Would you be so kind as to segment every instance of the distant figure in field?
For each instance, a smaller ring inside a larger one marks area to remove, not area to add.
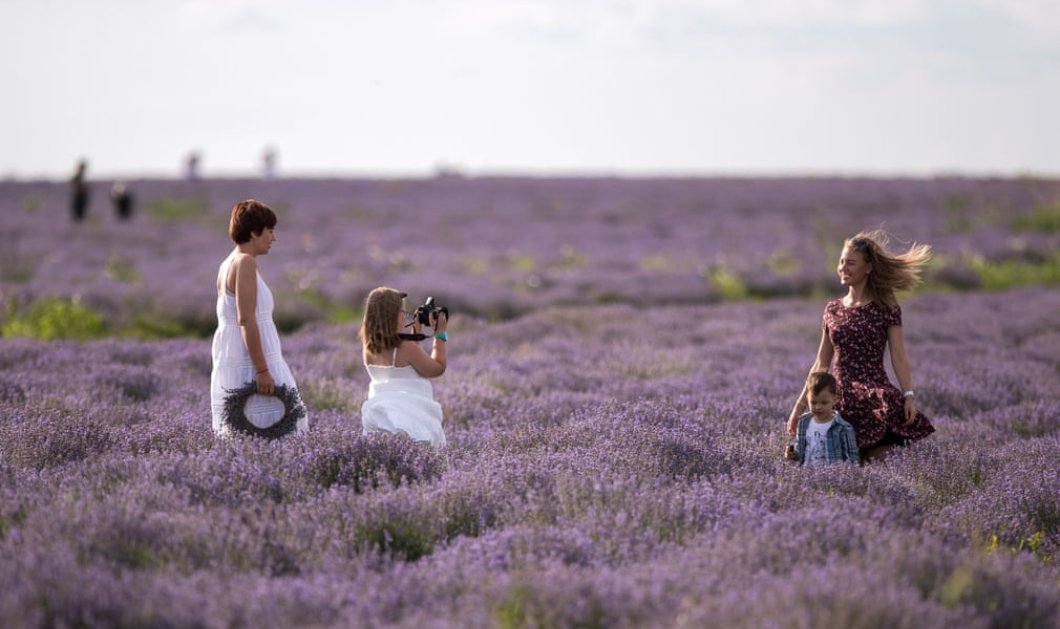
[[[859,450],[856,444],[855,430],[835,409],[837,386],[835,378],[827,372],[818,371],[810,374],[805,387],[807,391],[809,411],[801,416],[798,421],[793,455],[793,459],[802,465],[815,466],[840,462],[859,463]]]
[[[90,199],[90,190],[86,180],[87,165],[87,161],[82,159],[78,163],[74,174],[70,181],[70,205],[73,219],[76,223],[82,221],[86,216]]]
[[[378,287],[370,292],[366,300],[360,335],[363,345],[363,361],[371,379],[368,397],[361,409],[363,433],[377,432],[402,433],[417,441],[426,442],[436,447],[445,445],[446,441],[442,426],[442,408],[433,398],[433,388],[429,379],[440,376],[446,371],[447,317],[442,311],[431,317],[430,324],[434,329],[431,355],[427,354],[416,340],[402,338],[401,331],[406,325],[405,317],[410,314],[405,302],[406,294],[387,287]],[[419,336],[422,322],[413,314],[413,333]]]
[[[276,153],[275,149],[271,147],[267,147],[263,153],[262,160],[262,175],[265,180],[273,180],[276,176]]]
[[[906,253],[893,254],[885,248],[890,237],[882,230],[860,233],[844,242],[837,269],[841,284],[849,288],[846,297],[828,302],[824,310],[821,342],[811,372],[831,370],[834,358],[838,393],[836,410],[854,427],[862,461],[881,460],[890,449],[927,436],[935,431],[929,419],[917,409],[910,368],[903,341],[901,310],[894,291],[911,289],[919,283],[920,268],[930,259],[930,246],[914,244]],[[787,421],[788,434],[795,435],[800,416],[807,405],[807,387],[804,386]],[[890,383],[883,364],[884,352],[888,348],[900,389]]]
[[[194,181],[199,179],[199,170],[201,158],[200,153],[192,151],[187,157],[185,168],[185,180]]]
[[[132,217],[134,201],[132,193],[124,183],[120,182],[115,182],[111,189],[111,198],[115,213],[119,220],[128,220]]]
[[[228,392],[253,382],[257,385],[257,395],[249,397],[245,406],[246,419],[257,429],[264,430],[284,419],[284,406],[274,397],[276,384],[297,388],[293,375],[282,354],[279,335],[272,317],[274,303],[272,293],[257,270],[257,257],[268,254],[276,239],[273,232],[278,219],[271,208],[253,199],[248,199],[235,204],[231,211],[229,234],[236,246],[220,265],[216,281],[218,327],[213,338],[212,350],[213,366],[211,379],[212,426],[216,434],[227,435],[232,428],[224,422],[224,411]],[[308,430],[308,415],[297,420],[295,432],[302,433]]]

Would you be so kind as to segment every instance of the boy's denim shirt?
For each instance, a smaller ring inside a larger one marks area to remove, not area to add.
[[[828,430],[826,436],[826,459],[828,463],[843,461],[859,464],[859,452],[856,442],[854,429],[838,412],[834,412],[832,425]],[[807,444],[807,432],[809,423],[812,419],[812,415],[807,412],[800,417],[797,430],[796,453],[800,464],[804,464]]]

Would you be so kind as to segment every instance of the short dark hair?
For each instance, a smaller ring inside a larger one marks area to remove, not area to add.
[[[265,204],[253,199],[246,199],[235,204],[232,208],[229,227],[229,235],[236,244],[241,244],[250,241],[252,234],[260,234],[265,228],[274,229],[277,223],[277,218],[275,212]]]
[[[818,395],[826,390],[835,395],[837,391],[837,381],[831,374],[825,371],[817,371],[811,373],[807,380],[806,387],[810,395]]]

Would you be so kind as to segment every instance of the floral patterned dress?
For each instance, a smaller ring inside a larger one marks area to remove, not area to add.
[[[874,302],[856,307],[847,307],[838,298],[826,305],[823,317],[823,326],[835,350],[835,365],[834,372],[838,385],[836,409],[854,428],[859,448],[873,447],[888,437],[897,441],[921,439],[935,431],[927,416],[918,411],[913,422],[906,425],[903,393],[889,381],[883,362],[889,327],[902,325],[900,307],[890,308]]]

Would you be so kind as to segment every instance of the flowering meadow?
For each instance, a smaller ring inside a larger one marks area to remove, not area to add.
[[[106,182],[95,183],[87,221],[74,225],[68,218],[66,185],[53,183],[0,183],[0,287],[7,305],[22,311],[49,297],[72,298],[102,314],[111,327],[149,337],[211,333],[215,326],[213,287],[218,264],[228,252],[227,221],[233,202],[250,196],[265,201],[279,212],[278,241],[262,269],[277,299],[277,325],[288,331],[310,321],[349,322],[369,289],[386,282],[417,296],[436,295],[460,313],[496,320],[514,317],[549,304],[701,304],[723,300],[835,293],[835,264],[843,238],[863,228],[883,226],[902,240],[930,242],[937,256],[927,278],[938,287],[963,290],[1060,281],[1060,180],[662,179],[468,179],[442,178],[422,180],[160,181],[128,182],[137,206],[133,221],[119,222],[110,209]]]
[[[132,182],[138,209],[129,223],[112,217],[100,182],[86,223],[69,222],[63,184],[0,182],[0,626],[9,627],[96,626],[147,627],[1050,627],[1060,626],[1060,298],[1057,284],[1060,183],[1040,180],[565,180],[443,178],[423,181],[269,181]],[[938,432],[875,465],[801,469],[783,461],[784,423],[816,351],[824,302],[841,293],[832,269],[843,235],[881,224],[902,239],[929,242],[938,252],[925,289],[902,297],[905,337],[919,402]],[[279,210],[278,242],[258,266],[276,296],[285,352],[310,412],[310,433],[277,441],[212,436],[208,404],[216,267],[229,250],[225,220],[230,203],[252,195]],[[361,436],[359,409],[369,386],[357,342],[358,310],[367,290],[384,283],[451,306],[449,366],[434,391],[445,412],[447,447],[437,452],[399,437]]]

